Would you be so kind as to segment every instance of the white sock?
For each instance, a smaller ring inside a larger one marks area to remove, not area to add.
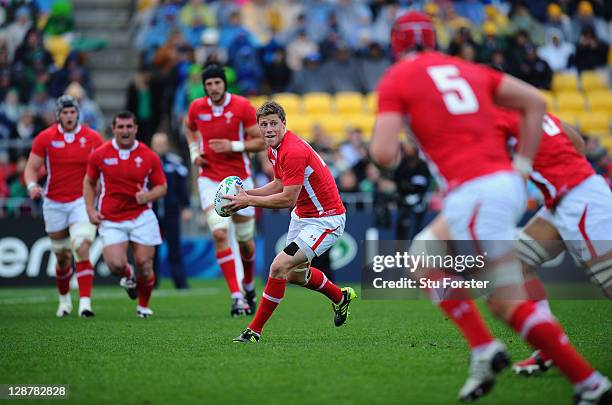
[[[231,294],[232,299],[242,299],[244,298],[242,293],[240,292],[235,292]]]
[[[549,315],[553,315],[552,314],[549,303],[547,299],[543,299],[536,302],[536,308],[537,308]]]
[[[591,388],[595,387],[602,381],[603,377],[598,371],[594,371],[591,375],[584,380],[574,385],[574,392],[579,393]]]
[[[67,293],[63,295],[61,293],[59,296],[59,302],[63,304],[72,305],[71,298],[71,294],[69,293]]]
[[[80,307],[91,308],[91,298],[89,297],[80,297],[79,305]]]
[[[249,292],[254,290],[254,282],[244,284],[243,282],[243,286],[244,290]]]

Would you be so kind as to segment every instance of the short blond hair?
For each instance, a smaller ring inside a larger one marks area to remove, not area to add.
[[[272,115],[277,115],[285,125],[286,123],[286,115],[284,110],[281,105],[274,101],[267,101],[262,105],[258,108],[256,114],[257,122],[259,122],[260,118],[265,116]]]

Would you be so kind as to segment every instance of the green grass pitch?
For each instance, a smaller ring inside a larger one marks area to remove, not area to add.
[[[56,319],[56,291],[51,288],[23,289],[0,289],[0,384],[70,384],[70,401],[78,403],[120,403],[139,404],[160,403],[298,403],[369,404],[410,403],[443,404],[456,403],[456,395],[466,376],[468,357],[466,346],[453,327],[432,304],[426,301],[355,301],[347,324],[340,328],[333,327],[331,306],[321,294],[289,286],[284,300],[269,322],[261,341],[255,345],[240,345],[230,342],[248,323],[247,319],[229,318],[230,300],[222,281],[194,282],[190,293],[173,292],[165,279],[163,288],[154,292],[151,306],[155,312],[154,317],[143,320],[135,317],[135,305],[119,287],[98,287],[94,289],[95,319],[79,319],[76,315],[77,293],[73,291],[75,309],[68,319]],[[612,301],[553,301],[552,307],[571,339],[590,361],[606,375],[612,375]],[[502,374],[492,394],[481,400],[481,404],[568,404],[571,400],[571,387],[556,369],[538,378],[517,377],[507,371]],[[508,344],[513,361],[526,356],[532,351],[500,323],[488,319],[496,334]]]

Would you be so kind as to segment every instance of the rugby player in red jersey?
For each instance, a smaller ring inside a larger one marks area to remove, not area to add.
[[[608,297],[612,297],[612,194],[605,180],[595,172],[584,155],[584,142],[579,133],[551,113],[544,115],[542,141],[534,160],[530,178],[544,195],[544,205],[518,234],[518,253],[523,264],[529,296],[545,311],[551,313],[544,287],[535,272],[540,265],[554,258],[566,249],[576,263],[580,264],[592,281],[599,285]],[[512,369],[516,374],[530,375],[547,371],[553,363],[549,356],[537,350],[531,357],[515,364]],[[520,115],[510,110],[499,110],[497,125],[504,135],[511,136],[515,141],[520,130]]]
[[[226,206],[228,210],[235,211],[249,206],[274,209],[293,208],[285,248],[275,258],[270,266],[269,277],[258,309],[252,322],[234,341],[240,343],[255,342],[259,341],[263,327],[283,298],[287,282],[320,292],[330,299],[335,313],[334,322],[336,326],[341,326],[346,322],[350,303],[357,296],[351,287],[339,288],[320,271],[310,265],[311,260],[331,248],[344,232],[346,215],[335,181],[324,161],[307,142],[286,129],[286,116],[282,106],[270,100],[257,110],[257,122],[268,147],[268,157],[274,168],[274,180],[262,187],[250,190],[240,190],[236,196],[224,196],[232,201]]]
[[[85,175],[89,154],[104,142],[102,136],[95,131],[79,123],[79,104],[72,96],[65,95],[58,98],[56,102],[56,112],[57,122],[37,135],[33,142],[24,175],[30,198],[37,199],[43,197],[43,214],[45,229],[51,240],[51,245],[57,261],[56,268],[56,283],[59,293],[59,305],[56,313],[58,317],[68,316],[72,309],[70,293],[70,281],[72,274],[72,259],[76,264],[76,274],[80,297],[78,314],[82,317],[94,317],[91,300],[94,272],[93,267],[89,259],[89,250],[96,234],[96,227],[89,222],[82,193],[82,182]],[[43,165],[46,169],[47,179],[44,189],[38,184],[38,174]]]
[[[127,291],[130,298],[139,300],[136,310],[138,318],[146,318],[154,313],[148,306],[155,280],[155,275],[153,271],[153,260],[156,246],[162,243],[158,221],[151,208],[152,202],[164,196],[167,188],[160,158],[145,145],[135,139],[138,127],[134,114],[128,111],[122,111],[115,116],[112,123],[113,139],[103,144],[90,156],[83,187],[83,193],[90,222],[99,226],[99,232],[103,242],[103,257],[111,272],[122,277],[121,284]],[[129,245],[132,247],[136,266],[136,274],[128,263],[127,252]],[[100,187],[100,192],[96,202],[98,183]]]
[[[248,152],[262,151],[265,147],[262,137],[256,124],[255,110],[246,98],[227,92],[227,81],[223,68],[217,65],[209,65],[202,74],[202,81],[207,96],[195,100],[191,103],[184,124],[184,128],[189,144],[191,160],[199,169],[198,187],[200,196],[201,206],[205,213],[208,225],[214,240],[217,259],[232,296],[231,316],[252,315],[256,308],[256,295],[253,282],[255,246],[253,239],[255,225],[254,218],[255,213],[253,207],[247,207],[233,216],[232,221],[217,214],[213,207],[216,190],[220,181],[229,176],[237,176],[241,178],[246,189],[253,188],[253,183]],[[244,277],[241,283],[245,293],[243,294],[237,280],[234,255],[229,238],[234,238],[233,234],[228,235],[228,231],[233,232],[238,243],[244,272]]]
[[[473,241],[476,249],[488,253],[486,273],[494,282],[494,288],[488,292],[487,302],[492,312],[505,321],[530,344],[550,355],[559,368],[573,384],[577,397],[586,400],[603,397],[609,389],[609,381],[592,368],[572,346],[556,320],[529,300],[525,291],[521,264],[513,250],[514,229],[526,206],[525,180],[528,176],[540,141],[542,124],[546,108],[545,101],[535,88],[494,70],[452,57],[435,51],[435,32],[430,18],[422,13],[410,12],[397,19],[391,31],[391,44],[397,62],[385,72],[379,83],[377,120],[370,150],[373,159],[384,167],[393,167],[398,160],[399,136],[405,121],[445,192],[444,207],[438,219],[415,238],[413,254],[424,253],[418,250],[431,248],[431,241],[449,239]],[[466,402],[472,401],[488,393],[494,385],[496,374],[510,364],[505,345],[494,338],[482,319],[467,291],[455,291],[452,299],[437,298],[438,307],[454,322],[468,342],[471,350],[471,362],[468,379],[459,392],[459,399]],[[497,105],[519,111],[522,117],[521,140],[513,162],[507,153],[505,140],[495,126]]]

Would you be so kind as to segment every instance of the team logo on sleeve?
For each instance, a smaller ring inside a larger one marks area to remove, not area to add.
[[[135,162],[137,167],[140,168],[143,161],[143,159],[139,156],[138,156],[134,159],[134,163]]]
[[[231,120],[232,116],[233,118],[233,113],[230,111],[229,111],[224,114],[224,115],[226,119],[226,123],[229,124],[230,124]]]

